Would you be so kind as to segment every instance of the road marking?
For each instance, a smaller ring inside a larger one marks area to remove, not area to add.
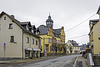
[[[73,67],[75,67],[78,57],[77,57],[74,63]]]

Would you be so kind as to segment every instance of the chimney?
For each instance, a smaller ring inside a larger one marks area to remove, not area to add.
[[[14,15],[11,15],[12,18],[15,18]]]

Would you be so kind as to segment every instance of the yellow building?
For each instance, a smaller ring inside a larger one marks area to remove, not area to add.
[[[91,20],[90,19],[89,25],[90,29],[89,38],[89,42],[91,45],[92,50],[93,54],[100,54],[100,20],[99,22],[100,18],[100,6],[97,12],[98,16],[99,14],[99,19]]]
[[[69,54],[79,54],[81,50],[79,49],[81,48],[76,41],[72,40],[68,40],[66,44],[66,53]]]
[[[63,54],[64,53],[64,49],[63,49],[65,42],[65,38],[64,27],[57,29],[53,29],[53,22],[54,24],[53,20],[52,20],[50,15],[49,15],[47,20],[46,21],[46,27],[45,25],[41,25],[38,27],[39,31],[39,35],[41,38],[41,51],[42,49],[41,54],[43,56],[50,55]]]

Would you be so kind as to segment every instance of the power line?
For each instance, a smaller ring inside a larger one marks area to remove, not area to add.
[[[85,34],[80,36],[69,38],[68,39],[80,38],[79,37],[87,36],[89,34]]]
[[[88,20],[92,17],[96,15],[97,14],[94,14],[82,22],[71,28],[66,31],[66,32],[71,30],[75,28]]]

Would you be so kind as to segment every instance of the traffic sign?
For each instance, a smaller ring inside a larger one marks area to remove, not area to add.
[[[6,44],[4,42],[4,50],[6,50]]]
[[[5,46],[6,46],[5,42],[4,45]]]

